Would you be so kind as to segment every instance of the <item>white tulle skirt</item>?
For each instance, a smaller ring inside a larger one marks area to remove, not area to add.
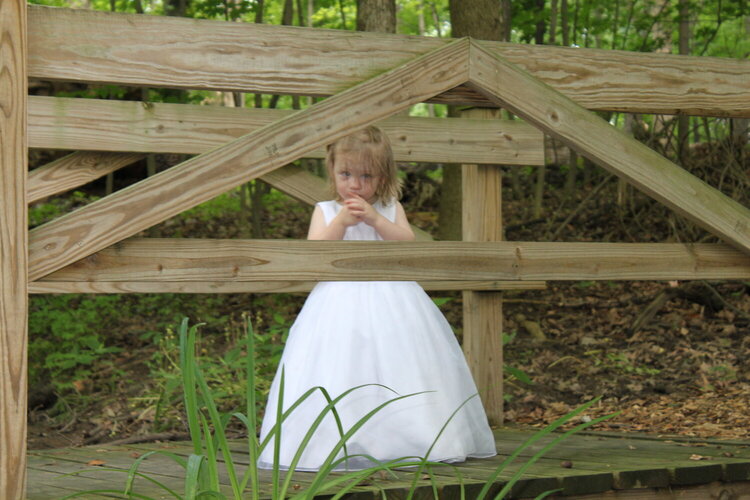
[[[369,459],[350,455],[367,455],[381,462],[404,457],[424,457],[430,449],[428,460],[458,462],[470,457],[488,457],[496,454],[494,439],[463,354],[448,323],[427,294],[415,282],[323,282],[313,289],[291,330],[278,371],[272,385],[261,430],[263,440],[275,425],[282,366],[284,370],[284,411],[313,386],[323,386],[333,398],[356,386],[374,384],[358,389],[347,395],[335,406],[345,432],[374,408],[401,395],[420,393],[391,403],[379,411],[346,442],[348,457],[336,469],[362,470],[375,464]],[[279,462],[282,468],[288,468],[306,433],[328,401],[317,391],[283,421]],[[341,437],[334,415],[328,413],[297,463],[297,470],[318,470]],[[258,459],[260,468],[272,468],[274,447],[273,439]]]

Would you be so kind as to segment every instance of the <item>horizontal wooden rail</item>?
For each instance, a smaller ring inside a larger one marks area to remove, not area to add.
[[[290,115],[296,111],[207,106],[31,96],[29,100],[29,147],[56,149],[200,154]],[[534,127],[520,121],[451,119],[394,116],[378,122],[391,139],[396,160],[404,162],[471,163],[485,164],[544,165],[544,135]],[[318,148],[307,156],[318,158],[325,157],[325,148]]]
[[[38,281],[29,283],[29,293],[42,294],[92,293],[97,294],[146,293],[278,293],[309,292],[317,282],[311,281],[257,281],[249,282],[213,281],[187,281],[167,282],[163,281],[129,282],[82,282]],[[484,291],[503,291],[545,289],[547,284],[543,281],[419,281],[420,285],[427,291],[459,291],[463,290]]]
[[[146,239],[131,239],[104,250],[45,277],[43,282],[188,282],[375,280],[455,281],[625,280],[722,279],[750,279],[750,257],[727,245],[711,244],[508,242],[375,242],[276,240]]]
[[[450,42],[434,38],[237,23],[53,8],[29,5],[29,75],[34,78],[161,87],[171,87],[322,96],[333,94]],[[619,51],[482,42],[483,46],[512,62],[588,109],[648,113],[682,113],[713,116],[750,117],[750,61],[718,58],[636,53]],[[487,103],[481,96],[466,91],[459,101]]]

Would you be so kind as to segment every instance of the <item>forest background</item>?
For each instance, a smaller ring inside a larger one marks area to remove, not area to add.
[[[743,362],[750,354],[750,283],[745,281],[673,282],[557,282],[542,290],[504,293],[507,421],[541,426],[583,401],[603,394],[597,413],[624,412],[606,424],[609,429],[713,437],[749,437],[750,366]],[[203,324],[199,357],[226,410],[235,406],[243,393],[242,339],[245,317],[254,323],[258,348],[258,401],[263,401],[280,356],[288,330],[304,300],[305,294],[182,295],[178,294],[108,295],[32,295],[29,324],[29,448],[185,437],[174,329],[183,315]],[[747,59],[750,55],[750,11],[746,0],[321,0],[30,0],[38,5],[348,30],[384,31],[437,37],[464,36],[522,43]],[[548,138],[545,167],[505,167],[503,191],[504,236],[506,240],[543,241],[706,242],[715,238]],[[748,207],[750,163],[747,119],[602,113],[606,119]],[[141,233],[147,237],[304,238],[311,209],[256,180]],[[460,168],[439,164],[402,164],[405,206],[411,222],[441,239],[460,239]],[[316,100],[305,97],[137,88],[31,80],[29,94],[222,106],[302,109]],[[31,228],[187,159],[185,155],[154,155],[73,192],[47,198],[29,206]],[[461,338],[461,293],[437,293],[432,295]],[[437,104],[420,104],[410,110],[411,116],[453,116],[461,110]],[[30,168],[37,168],[71,152],[33,149],[30,153]],[[320,160],[299,160],[298,165],[323,176]]]

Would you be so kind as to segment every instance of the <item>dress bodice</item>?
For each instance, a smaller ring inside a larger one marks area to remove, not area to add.
[[[364,222],[348,227],[344,235],[343,240],[381,240],[383,239],[372,226],[370,226]],[[329,225],[343,207],[336,200],[330,200],[316,204],[322,209],[326,224]],[[396,205],[395,201],[385,206],[379,201],[373,204],[373,208],[390,221],[395,223],[396,211]]]

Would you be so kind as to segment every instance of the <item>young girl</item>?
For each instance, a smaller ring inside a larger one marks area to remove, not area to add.
[[[461,406],[429,453],[429,461],[463,462],[467,457],[488,457],[496,454],[493,436],[477,392],[461,350],[447,321],[421,287],[415,282],[378,282],[321,282],[312,290],[290,332],[269,396],[261,431],[263,440],[275,425],[282,366],[284,370],[283,407],[285,411],[311,387],[324,387],[333,398],[354,387],[373,383],[348,394],[335,406],[345,432],[376,407],[401,395],[420,393],[386,405],[347,441],[348,458],[343,459],[336,469],[360,470],[375,465],[366,455],[382,462],[403,457],[424,457],[452,414]],[[368,127],[336,142],[328,148],[326,166],[336,199],[315,205],[307,239],[324,240],[414,240],[414,236],[398,198],[400,192],[395,163],[388,139],[377,127]],[[281,424],[280,467],[288,468],[307,431],[328,402],[317,390]],[[306,448],[296,470],[318,470],[341,437],[334,415],[329,412]],[[272,439],[259,458],[259,467],[272,468],[275,444]]]

